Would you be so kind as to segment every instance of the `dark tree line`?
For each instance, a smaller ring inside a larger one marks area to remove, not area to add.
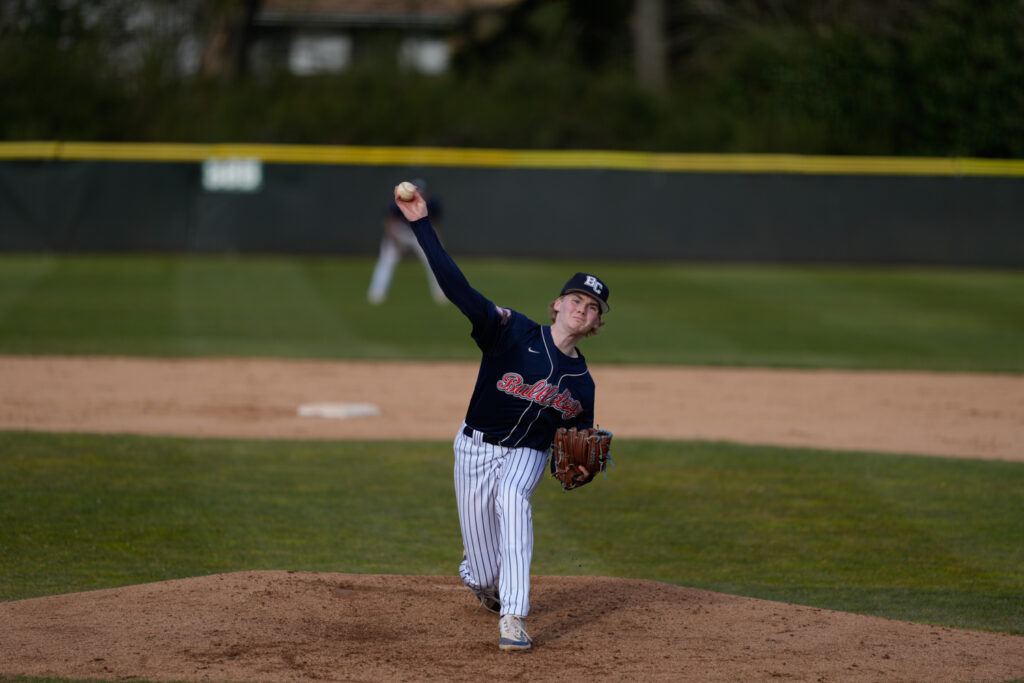
[[[0,11],[0,136],[3,140],[206,141],[626,149],[661,151],[765,152],[1006,157],[1024,157],[1024,3],[1019,0],[871,0],[836,2],[796,0],[526,0],[511,7],[485,30],[471,19],[452,36],[453,60],[445,75],[427,76],[402,71],[387,51],[373,51],[340,74],[298,77],[258,50],[259,27],[253,24],[259,0],[76,0],[10,0]]]

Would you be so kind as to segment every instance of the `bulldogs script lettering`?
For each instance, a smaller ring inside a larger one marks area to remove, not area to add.
[[[580,402],[574,399],[568,389],[559,392],[559,386],[550,384],[544,380],[539,380],[532,384],[525,384],[522,376],[517,373],[510,372],[505,374],[497,384],[497,388],[508,395],[525,399],[544,406],[550,406],[560,411],[565,419],[570,419],[583,411]]]

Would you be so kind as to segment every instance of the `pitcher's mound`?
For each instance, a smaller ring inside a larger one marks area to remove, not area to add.
[[[498,650],[497,616],[476,607],[475,598],[455,577],[334,574],[273,571],[235,573],[0,603],[0,673],[85,678],[197,681],[384,681],[469,680],[593,681],[598,680],[723,681],[783,679],[805,681],[1000,681],[1024,676],[1024,636],[936,627],[737,597],[649,581],[583,577],[534,576],[532,614],[527,624],[536,646],[529,652],[505,653]]]

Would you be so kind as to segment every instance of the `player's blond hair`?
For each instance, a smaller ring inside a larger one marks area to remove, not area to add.
[[[594,325],[584,336],[587,337],[598,334],[601,327],[605,324],[600,313],[598,315],[597,321]],[[548,305],[549,318],[552,323],[556,320],[557,314],[554,307],[557,300],[563,297],[558,297]]]

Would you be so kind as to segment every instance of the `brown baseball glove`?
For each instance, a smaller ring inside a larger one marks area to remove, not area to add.
[[[574,427],[569,429],[562,427],[556,431],[552,447],[551,471],[553,476],[560,481],[564,490],[570,490],[588,483],[593,480],[597,473],[605,471],[606,466],[611,460],[609,456],[612,432],[595,428],[578,430]]]

